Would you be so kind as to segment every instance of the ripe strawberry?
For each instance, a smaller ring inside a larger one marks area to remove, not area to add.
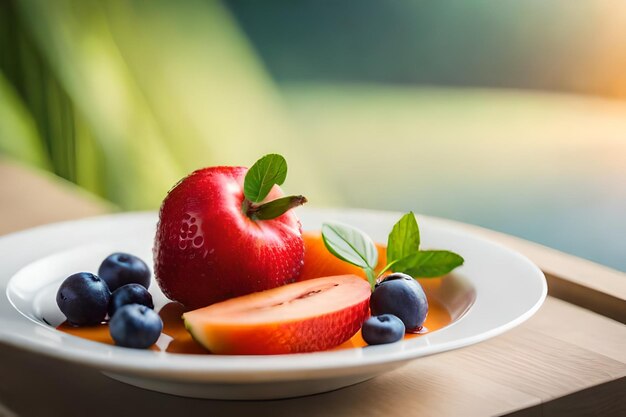
[[[257,203],[244,196],[244,180],[249,169],[242,167],[221,167],[206,168],[196,171],[177,184],[169,193],[161,207],[154,248],[155,275],[161,289],[170,299],[180,302],[190,309],[209,305],[229,298],[277,287],[293,281],[299,276],[303,264],[304,248],[300,224],[294,213],[290,209],[307,201],[302,196],[284,197],[279,185],[285,178],[263,184],[266,191],[261,190],[255,195],[262,200]],[[257,164],[265,159],[276,155],[268,155],[252,167],[258,175]],[[248,179],[246,179],[246,195],[248,195]]]

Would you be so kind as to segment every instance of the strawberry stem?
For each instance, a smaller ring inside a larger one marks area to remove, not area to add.
[[[276,218],[293,208],[297,207],[306,203],[307,199],[301,195],[296,196],[290,196],[284,197],[261,204],[255,204],[246,199],[244,200],[242,209],[247,216],[254,220],[268,220]]]

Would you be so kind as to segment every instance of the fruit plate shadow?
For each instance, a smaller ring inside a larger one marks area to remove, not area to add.
[[[142,351],[118,347],[79,338],[54,329],[63,319],[54,302],[55,291],[66,276],[80,270],[94,270],[103,258],[112,252],[121,251],[133,253],[147,260],[151,259],[151,251],[157,217],[156,213],[119,214],[44,226],[4,237],[0,241],[0,251],[6,255],[0,269],[0,288],[5,295],[0,302],[0,341],[23,349],[96,368],[113,378],[142,388],[189,397],[225,399],[263,399],[292,397],[323,392],[358,383],[398,367],[412,359],[470,345],[495,336],[521,323],[537,311],[545,298],[547,289],[544,276],[538,268],[523,256],[501,245],[472,234],[450,221],[418,216],[424,247],[446,247],[462,255],[467,262],[446,278],[423,282],[427,295],[448,311],[451,323],[436,331],[388,345],[338,349],[315,353],[261,356],[233,356],[174,354],[156,350]],[[299,215],[305,230],[318,231],[324,221],[346,222],[367,232],[375,241],[384,242],[388,231],[400,215],[389,212],[300,208]],[[168,302],[154,283],[151,289],[157,308]],[[162,337],[157,344],[168,344],[167,337]]]

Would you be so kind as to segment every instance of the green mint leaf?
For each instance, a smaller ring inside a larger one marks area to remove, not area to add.
[[[287,173],[287,164],[285,158],[277,154],[268,154],[259,159],[248,171],[245,177],[244,184],[244,194],[247,199],[254,203],[262,202],[275,184],[281,185],[285,181]]]
[[[374,270],[368,267],[363,269],[366,275],[367,279],[370,284],[372,293],[374,291],[377,281],[377,277]]]
[[[307,200],[304,196],[298,195],[300,196],[289,196],[276,199],[261,205],[248,207],[247,213],[249,217],[255,220],[269,220],[278,217],[291,209],[299,206],[307,202]]]
[[[361,231],[348,225],[337,223],[324,223],[322,226],[322,238],[327,249],[335,256],[344,261],[365,269],[374,269],[378,262],[378,252],[376,247],[371,238]]]
[[[392,267],[395,272],[403,272],[414,277],[425,278],[437,277],[445,275],[464,263],[464,259],[459,255],[453,252],[441,250],[427,250],[417,252],[402,259]]]
[[[402,259],[418,252],[420,243],[420,236],[417,221],[412,211],[406,214],[394,225],[392,230],[388,237],[387,254],[387,262],[391,263]]]

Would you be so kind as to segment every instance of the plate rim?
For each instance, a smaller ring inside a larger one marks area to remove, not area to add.
[[[266,377],[258,381],[290,379],[303,373],[318,375],[331,371],[335,374],[347,374],[369,368],[399,364],[416,358],[467,346],[492,338],[517,326],[532,316],[542,305],[547,295],[547,284],[543,272],[525,256],[502,244],[463,228],[463,223],[445,219],[416,214],[420,222],[426,221],[435,227],[454,231],[499,248],[523,262],[532,269],[540,280],[541,292],[535,302],[527,311],[505,324],[469,337],[412,349],[398,349],[390,354],[380,355],[379,351],[389,350],[387,345],[367,347],[368,355],[342,355],[342,351],[333,351],[267,356],[237,356],[215,355],[208,361],[206,356],[168,354],[161,352],[140,351],[112,346],[111,349],[120,350],[120,354],[129,359],[119,364],[109,358],[94,355],[86,349],[45,349],[45,345],[31,339],[16,337],[9,331],[0,329],[0,342],[36,353],[112,372],[131,374],[168,376],[194,380],[198,379],[210,381],[250,381],[247,377],[261,373]],[[128,221],[150,217],[156,218],[156,211],[142,211],[110,214],[42,225],[0,237],[0,244],[37,235],[58,232],[69,226],[91,225],[124,219]],[[400,217],[402,213],[389,211],[338,208],[307,208],[307,211],[327,218],[339,214]],[[7,292],[7,284],[11,277],[3,274],[0,278],[0,288],[4,289],[3,303],[9,303],[14,315],[18,315],[26,323],[18,323],[17,327],[28,324],[45,329],[44,325],[32,321],[14,308]],[[0,320],[5,320],[6,309],[0,308]],[[165,354],[173,360],[152,360]],[[49,332],[60,333],[52,328],[46,327]],[[31,262],[19,267],[15,272],[26,266]],[[84,343],[89,341],[76,338]]]

